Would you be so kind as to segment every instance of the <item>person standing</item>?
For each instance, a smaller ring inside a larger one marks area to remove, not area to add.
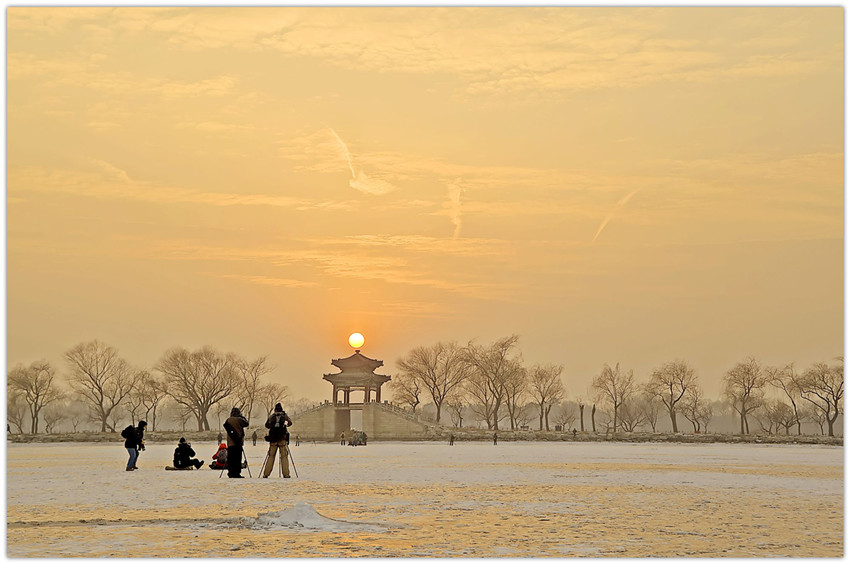
[[[257,434],[256,430],[255,430],[252,435],[253,446],[256,446],[257,440]]]
[[[269,429],[268,440],[270,442],[266,463],[263,470],[263,478],[268,478],[274,466],[276,453],[280,452],[280,457],[283,475],[284,478],[290,478],[288,455],[289,434],[288,427],[292,425],[292,421],[284,411],[281,404],[277,403],[274,408],[274,410],[265,423],[265,427]]]
[[[449,442],[449,446],[453,446],[454,442],[454,435],[452,434],[450,434]]]
[[[295,440],[295,446],[299,446],[300,444],[300,435],[296,435]]]
[[[241,474],[244,441],[245,437],[245,429],[249,424],[248,420],[244,418],[238,408],[234,407],[231,411],[230,417],[225,421],[223,426],[227,432],[227,448],[228,478],[244,478]]]
[[[196,458],[192,458],[197,453],[191,448],[191,444],[187,442],[185,438],[181,437],[174,452],[173,461],[173,466],[178,469],[186,468],[193,466],[197,469],[203,465],[204,461],[200,461]]]
[[[493,443],[495,447],[497,444],[497,433],[494,433],[493,436]]]
[[[127,450],[129,455],[126,471],[132,471],[137,469],[137,461],[140,450],[145,450],[144,439],[144,431],[147,424],[145,421],[140,421],[137,427],[130,425],[122,431],[121,436],[125,439],[124,446]]]
[[[343,431],[340,436],[340,441],[341,446],[345,446],[345,432]]]

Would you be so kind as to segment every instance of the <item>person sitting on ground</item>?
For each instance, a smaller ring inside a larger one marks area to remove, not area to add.
[[[180,469],[186,468],[193,466],[197,469],[203,465],[204,461],[200,461],[196,458],[191,458],[195,456],[195,451],[191,448],[191,444],[187,442],[185,438],[181,437],[174,452],[173,463],[173,467]]]
[[[213,469],[223,469],[227,467],[227,448],[226,444],[222,442],[219,446],[217,451],[212,457],[212,461],[209,466]]]

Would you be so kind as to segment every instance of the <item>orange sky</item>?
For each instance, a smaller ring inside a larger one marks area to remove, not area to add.
[[[7,8],[7,366],[47,357],[63,369],[62,353],[83,340],[102,339],[138,365],[151,366],[168,347],[210,345],[251,357],[266,354],[277,367],[272,378],[290,386],[295,397],[329,398],[330,359],[350,355],[347,334],[360,330],[366,338],[363,354],[385,360],[385,374],[393,374],[395,360],[413,347],[442,340],[490,340],[518,332],[525,361],[561,363],[571,398],[582,395],[602,364],[619,362],[644,380],[652,368],[675,357],[691,361],[712,396],[724,371],[748,354],[770,363],[829,361],[843,351],[843,8],[452,8]]]

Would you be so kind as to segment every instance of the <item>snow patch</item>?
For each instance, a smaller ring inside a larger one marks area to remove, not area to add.
[[[368,523],[360,523],[338,520],[326,517],[317,512],[315,508],[309,504],[302,502],[297,502],[294,507],[275,512],[260,513],[256,518],[243,518],[241,525],[253,529],[259,528],[266,529],[302,529],[327,532],[380,532],[387,531],[386,527]]]

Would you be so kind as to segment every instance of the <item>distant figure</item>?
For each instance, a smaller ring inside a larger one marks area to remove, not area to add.
[[[577,432],[575,428],[572,429],[573,438],[575,439],[575,438],[577,434]]]
[[[132,471],[137,469],[136,465],[140,450],[145,450],[144,441],[144,430],[147,425],[146,421],[140,421],[137,427],[130,425],[121,432],[121,436],[125,439],[124,446],[127,450],[129,455],[129,459],[127,464],[126,471]]]
[[[296,435],[295,440],[295,446],[299,446],[300,444],[300,435]]]
[[[257,440],[257,434],[256,430],[252,433],[253,446],[256,446]]]
[[[284,411],[281,404],[277,403],[274,408],[274,410],[265,423],[265,427],[270,430],[266,439],[270,443],[266,462],[263,472],[263,478],[268,478],[274,466],[275,456],[279,451],[282,468],[283,478],[290,478],[288,455],[289,434],[288,427],[292,425],[292,421]]]
[[[453,446],[454,442],[454,435],[452,434],[450,434],[449,443],[450,446]]]
[[[186,468],[193,466],[197,469],[203,465],[204,461],[200,461],[196,458],[191,458],[195,456],[195,451],[191,448],[191,444],[187,442],[185,438],[181,437],[176,448],[175,449],[173,459],[173,466],[179,469]]]
[[[217,441],[219,445],[220,444],[223,442],[223,436],[221,432],[220,431],[217,437]]]
[[[341,446],[345,446],[346,442],[345,441],[345,432],[342,432],[340,436],[340,441]]]
[[[231,411],[230,417],[225,421],[223,426],[227,432],[228,466],[228,478],[244,478],[241,474],[244,441],[245,437],[245,429],[249,424],[248,420],[244,418],[238,408],[234,407]]]
[[[493,442],[494,446],[497,445],[497,433],[494,433],[493,436]]]

